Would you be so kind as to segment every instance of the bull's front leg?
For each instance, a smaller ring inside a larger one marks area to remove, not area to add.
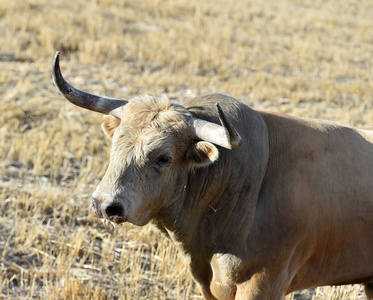
[[[279,300],[283,299],[286,284],[285,280],[286,276],[281,276],[281,274],[271,274],[268,268],[261,268],[263,271],[252,274],[249,270],[243,271],[244,264],[241,259],[234,255],[225,253],[226,254],[214,254],[209,264],[198,264],[199,269],[192,263],[192,272],[195,278],[200,284],[203,296],[205,300]],[[246,281],[239,275],[244,274],[250,274]]]
[[[265,274],[255,274],[247,281],[235,284],[234,285],[231,281],[229,285],[228,283],[220,280],[215,277],[211,282],[210,287],[202,286],[202,293],[205,300],[282,300],[285,294],[284,289],[280,284],[274,282],[270,282],[266,279],[269,277]]]
[[[257,273],[250,278],[250,280],[237,284],[236,288],[235,300],[282,300],[284,297],[284,288],[280,285],[273,282],[269,282],[267,274],[263,273]]]
[[[201,289],[202,291],[202,295],[204,299],[205,300],[220,300],[218,299],[212,295],[209,289],[210,288],[203,287]]]

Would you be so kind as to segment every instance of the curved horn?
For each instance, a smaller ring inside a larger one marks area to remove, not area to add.
[[[234,150],[239,148],[242,141],[241,137],[225,115],[219,104],[216,104],[219,116],[220,121],[222,126],[218,125],[214,123],[199,119],[195,118],[191,118],[190,125],[192,138],[198,139],[212,143],[223,147],[227,149]]]
[[[124,106],[128,101],[120,99],[115,98],[105,97],[94,95],[87,93],[75,88],[68,83],[63,77],[61,73],[59,62],[59,57],[60,53],[58,50],[55,55],[53,63],[52,76],[54,83],[56,87],[62,95],[72,103],[83,108],[98,112],[105,114],[109,114],[121,119],[121,114]]]

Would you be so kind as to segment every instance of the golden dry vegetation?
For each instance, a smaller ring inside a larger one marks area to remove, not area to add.
[[[72,84],[93,93],[125,98],[147,93],[153,95],[167,93],[172,99],[182,102],[196,95],[209,92],[221,92],[234,96],[255,108],[289,113],[298,116],[327,119],[354,126],[373,126],[373,2],[369,0],[282,0],[274,1],[240,0],[165,0],[74,0],[32,0],[14,1],[0,0],[0,279],[1,299],[201,299],[200,293],[190,276],[183,260],[172,245],[149,225],[142,228],[126,225],[114,231],[91,217],[88,212],[90,196],[106,169],[110,144],[99,128],[102,116],[73,106],[58,94],[50,78],[51,63],[56,50],[60,49],[63,73]],[[290,295],[287,299],[364,299],[361,287],[357,285],[336,288],[326,287]]]

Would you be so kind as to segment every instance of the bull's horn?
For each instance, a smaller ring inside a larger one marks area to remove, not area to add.
[[[62,95],[66,98],[72,103],[76,105],[87,109],[105,114],[109,114],[121,119],[121,114],[124,106],[128,101],[120,99],[115,98],[98,96],[87,93],[75,88],[68,83],[63,77],[61,73],[59,62],[59,58],[60,52],[57,50],[53,63],[52,77],[56,87]]]
[[[219,112],[219,118],[222,126],[218,125],[214,123],[199,119],[195,118],[192,118],[190,124],[192,138],[198,139],[212,143],[223,147],[229,149],[234,150],[239,148],[242,141],[241,137],[225,115],[219,104],[217,104],[218,114]]]

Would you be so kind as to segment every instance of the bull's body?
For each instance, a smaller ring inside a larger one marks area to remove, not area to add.
[[[281,115],[253,111],[242,104],[221,95],[209,95],[194,99],[188,106],[200,108],[189,109],[201,118],[211,120],[215,114],[213,105],[218,101],[241,135],[244,142],[240,149],[233,151],[220,149],[220,159],[208,168],[198,170],[189,178],[187,192],[181,211],[182,215],[176,211],[179,227],[170,226],[170,231],[178,233],[179,244],[190,255],[192,272],[203,287],[205,297],[225,299],[233,298],[236,289],[236,299],[279,299],[286,293],[315,286],[366,282],[373,279],[373,131],[358,130],[321,121],[300,119]],[[175,219],[175,215],[170,214],[171,220]]]
[[[108,170],[95,192],[91,205],[92,213],[97,217],[118,223],[128,221],[141,226],[151,221],[175,243],[189,260],[192,274],[199,283],[206,299],[234,299],[279,300],[286,294],[296,290],[323,285],[336,285],[354,283],[365,283],[367,296],[373,298],[373,131],[355,129],[321,121],[296,118],[283,115],[255,111],[233,98],[219,94],[211,94],[195,98],[184,107],[172,104],[166,99],[148,97],[126,101],[120,106],[113,100],[89,95],[73,88],[64,81],[60,73],[57,53],[54,68],[54,79],[57,87],[72,103],[112,115],[103,123],[104,132],[114,140]],[[220,105],[219,114],[223,127],[219,127],[216,104]]]

